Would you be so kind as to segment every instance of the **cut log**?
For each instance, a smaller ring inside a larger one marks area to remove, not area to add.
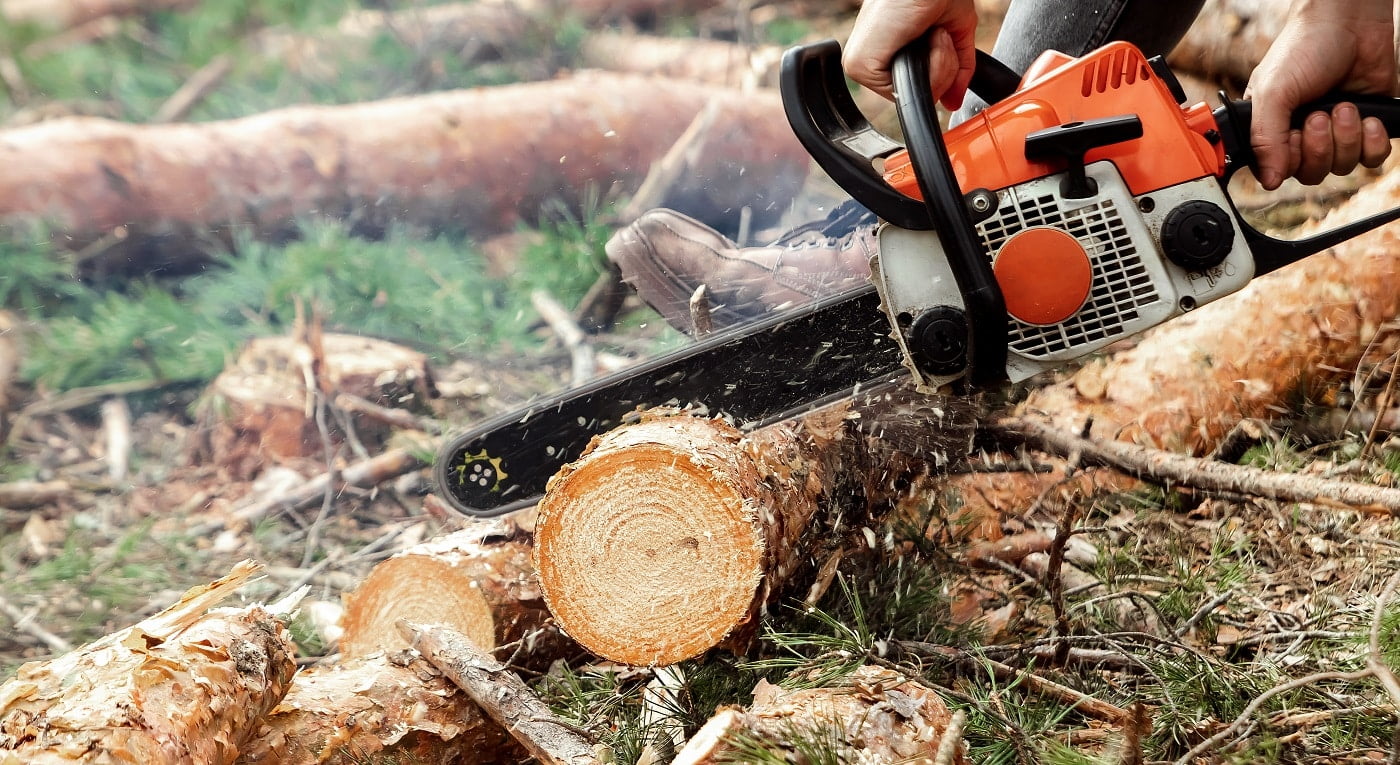
[[[525,51],[529,46],[556,34],[562,19],[571,17],[592,30],[606,25],[606,20],[626,19],[632,24],[693,14],[719,5],[718,0],[602,2],[598,0],[576,0],[566,3],[543,0],[482,0],[470,3],[451,3],[394,10],[360,9],[347,14],[332,28],[309,33],[269,29],[254,40],[261,54],[282,60],[297,71],[332,74],[337,62],[369,55],[375,41],[388,36],[403,47],[420,50],[445,49],[459,51],[464,62],[506,55],[513,51]]]
[[[227,598],[259,568],[247,561],[222,580],[188,591],[178,604],[157,615],[58,658],[22,666],[14,679],[0,686],[0,763],[7,765],[94,762],[157,765],[164,763],[231,763],[262,717],[284,694],[294,671],[292,642],[276,616],[263,606],[208,610]]]
[[[797,421],[766,427],[745,436],[722,421],[660,413],[598,437],[586,454],[553,477],[539,506],[534,560],[545,599],[562,629],[591,652],[614,661],[639,665],[665,665],[687,659],[725,642],[741,648],[757,623],[757,614],[809,565],[814,540],[830,537],[812,526],[819,507],[828,497],[858,495],[871,507],[900,495],[908,479],[947,459],[947,452],[965,449],[972,406],[937,408],[938,399],[889,401],[877,396],[826,408]],[[858,506],[843,521],[858,526],[866,509]],[[912,422],[919,437],[903,442]]]
[[[198,124],[134,125],[93,118],[60,119],[0,132],[0,157],[8,168],[0,182],[0,223],[46,220],[61,247],[93,247],[84,264],[94,271],[190,268],[202,255],[188,236],[228,238],[233,227],[261,238],[291,235],[297,218],[316,215],[346,220],[360,233],[375,235],[394,223],[462,230],[483,236],[508,230],[555,204],[579,212],[586,200],[632,192],[705,104],[715,101],[720,114],[691,176],[664,203],[713,224],[731,228],[745,206],[752,211],[755,226],[777,222],[805,178],[811,160],[787,127],[778,94],[709,87],[663,78],[588,73],[556,81],[441,93],[341,106],[294,107],[236,120]]]
[[[450,765],[467,761],[481,765],[508,765],[523,761],[527,756],[500,727],[440,672],[421,658],[407,652],[344,660],[336,666],[307,668],[297,674],[282,701],[262,719],[261,726],[237,761],[241,765],[350,765],[367,762],[410,762],[425,765]]]
[[[946,744],[950,763],[965,763],[965,748],[950,711],[937,693],[889,669],[866,666],[858,668],[840,686],[787,691],[762,680],[755,689],[753,704],[746,710],[731,708],[721,710],[694,735],[673,761],[674,765],[715,765],[719,763],[759,761],[758,753],[765,752],[775,755],[775,761],[803,761],[798,752],[830,751],[835,762],[935,762],[946,737],[954,738]]]
[[[199,408],[206,448],[199,454],[226,468],[231,475],[249,477],[273,460],[323,455],[325,447],[317,424],[316,394],[345,394],[381,405],[424,408],[435,393],[426,355],[398,345],[368,337],[327,333],[313,337],[299,333],[289,336],[258,338],[247,343],[235,361],[210,384]],[[358,416],[351,418],[357,439],[372,446],[381,446],[391,429],[377,418]],[[345,435],[333,418],[325,418],[330,436],[338,443]]]
[[[7,25],[32,25],[45,30],[55,31],[66,30],[105,17],[130,16],[160,11],[185,10],[195,6],[199,0],[3,0],[0,4],[0,15]]]
[[[751,619],[756,607],[767,601],[761,589],[783,582],[798,562],[789,558],[796,538],[815,512],[823,478],[816,469],[765,471],[755,458],[773,451],[803,462],[800,436],[790,428],[770,428],[752,450],[741,444],[741,433],[721,421],[679,416],[658,418],[604,434],[584,457],[562,470],[551,482],[540,505],[535,562],[544,594],[562,629],[596,655],[628,664],[666,665],[690,658],[718,644]]]
[[[343,656],[359,657],[408,647],[395,625],[402,620],[445,625],[463,634],[485,652],[511,645],[499,658],[513,659],[528,667],[543,668],[569,650],[571,643],[555,629],[534,576],[530,535],[508,520],[477,523],[463,530],[414,546],[377,565],[357,588],[345,596],[346,607],[340,649]]]

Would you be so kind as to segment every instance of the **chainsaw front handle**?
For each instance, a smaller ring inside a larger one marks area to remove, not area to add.
[[[1304,239],[1284,240],[1268,236],[1249,225],[1236,210],[1236,217],[1246,242],[1254,257],[1257,276],[1266,273],[1341,243],[1358,235],[1400,219],[1400,206],[1382,213]],[[1253,103],[1247,100],[1232,100],[1221,93],[1222,105],[1212,113],[1220,130],[1226,157],[1224,172],[1220,179],[1222,186],[1239,170],[1245,167],[1257,168],[1257,160],[1250,142]],[[1292,128],[1301,128],[1308,116],[1319,111],[1330,113],[1339,103],[1349,102],[1356,106],[1362,118],[1373,117],[1380,119],[1391,137],[1400,137],[1400,99],[1371,95],[1336,93],[1300,107],[1290,116]]]
[[[928,230],[933,225],[926,205],[898,192],[886,183],[876,167],[879,161],[903,149],[903,145],[876,130],[857,107],[848,88],[840,62],[841,48],[836,39],[788,49],[782,58],[780,70],[780,89],[786,116],[796,136],[821,168],[851,196],[886,221],[905,229]]]
[[[969,326],[967,380],[974,387],[1006,379],[1009,316],[988,255],[978,237],[944,143],[936,110],[936,102],[930,88],[929,41],[925,34],[909,44],[896,55],[892,69],[896,109],[916,180],[963,300]]]

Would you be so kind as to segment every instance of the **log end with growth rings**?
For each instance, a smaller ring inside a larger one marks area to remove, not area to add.
[[[759,477],[751,462],[738,457],[739,431],[715,421],[679,416],[650,419],[603,435],[586,454],[553,479],[540,506],[535,555],[542,591],[560,627],[587,649],[607,659],[637,665],[666,665],[690,658],[716,645],[747,619],[762,578],[765,554],[763,532],[752,500]]]

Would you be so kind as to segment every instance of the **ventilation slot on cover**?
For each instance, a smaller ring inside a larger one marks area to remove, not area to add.
[[[1094,61],[1092,65],[1084,68],[1081,92],[1083,96],[1088,97],[1092,95],[1150,79],[1152,70],[1138,57],[1125,49],[1117,49],[1110,55],[1101,56]]]
[[[1030,358],[1043,359],[1091,344],[1112,340],[1135,331],[1134,325],[1139,319],[1139,310],[1158,301],[1160,296],[1135,247],[1112,199],[1063,213],[1054,194],[1047,194],[1004,206],[992,217],[977,227],[988,253],[996,253],[1010,236],[1028,227],[1049,226],[1063,230],[1076,237],[1088,255],[1092,266],[1092,283],[1089,296],[1081,310],[1068,320],[1056,325],[1036,326],[1010,319],[1009,346],[1013,351]]]

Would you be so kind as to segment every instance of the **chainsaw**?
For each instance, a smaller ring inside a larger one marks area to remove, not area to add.
[[[904,143],[878,132],[855,105],[840,65],[840,46],[831,40],[789,49],[781,61],[780,88],[788,120],[801,143],[830,178],[881,219],[870,284],[698,340],[692,345],[492,419],[446,443],[436,463],[436,480],[451,502],[469,515],[492,516],[536,502],[551,475],[581,454],[591,438],[654,406],[691,406],[730,418],[743,429],[763,426],[911,375],[922,390],[977,389],[1020,380],[1079,358],[1243,288],[1250,280],[1400,217],[1400,207],[1305,239],[1283,240],[1264,235],[1244,221],[1226,191],[1233,173],[1255,162],[1249,141],[1251,103],[1222,96],[1220,107],[1190,102],[1161,57],[1149,58],[1129,43],[1114,42],[1079,58],[1048,51],[1021,75],[979,50],[970,90],[990,105],[965,123],[942,131],[929,84],[927,39],[903,49],[893,62],[895,103]],[[1400,99],[1340,94],[1299,108],[1294,123],[1346,100],[1400,134]]]

